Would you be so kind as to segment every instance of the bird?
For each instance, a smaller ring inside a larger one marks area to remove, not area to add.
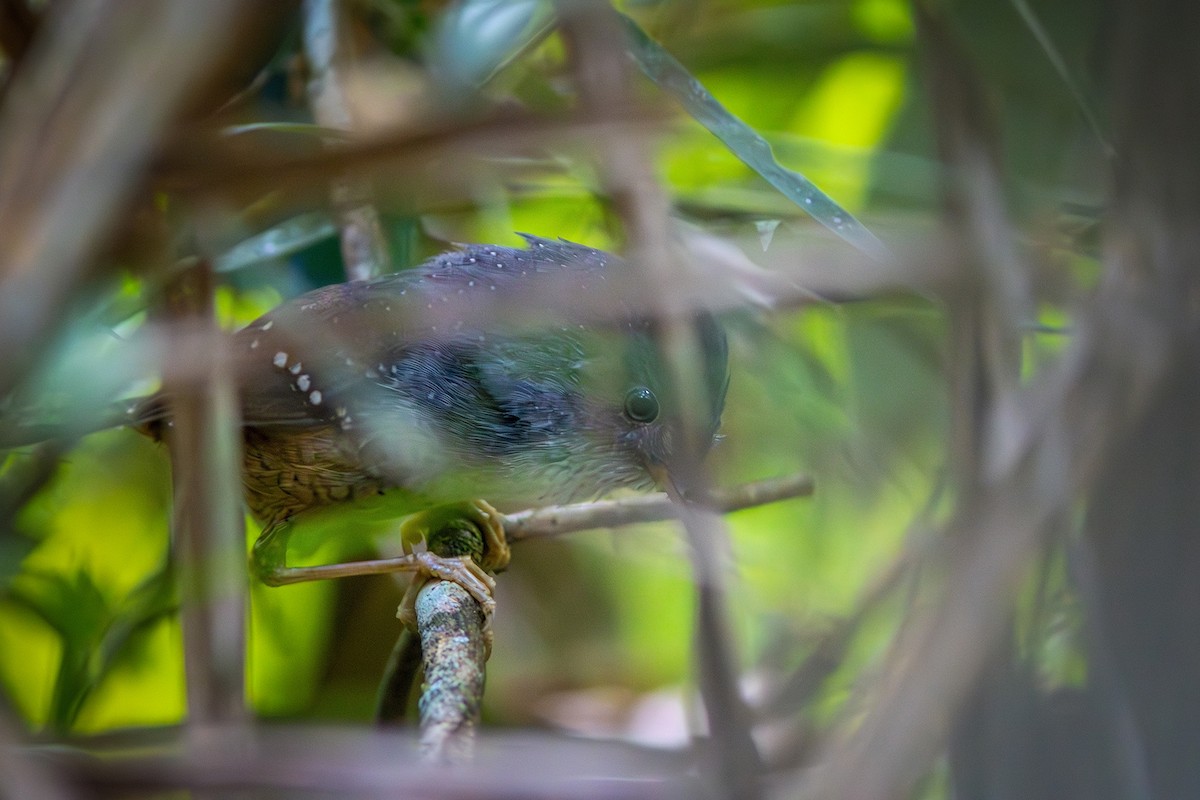
[[[242,479],[247,508],[263,529],[250,554],[253,571],[265,584],[278,585],[330,574],[328,570],[286,566],[287,541],[297,523],[360,506],[399,522],[406,570],[460,583],[480,604],[490,625],[495,573],[506,567],[510,557],[499,510],[593,499],[618,488],[645,490],[658,486],[683,454],[678,408],[655,338],[655,318],[614,304],[598,304],[586,318],[544,307],[545,296],[574,297],[620,297],[604,291],[631,266],[612,253],[566,241],[524,235],[526,246],[468,245],[387,276],[324,286],[287,301],[233,334],[232,345],[242,428]],[[729,383],[727,339],[721,325],[707,312],[698,312],[691,321],[701,355],[701,388],[688,398],[699,421],[700,457],[716,437]],[[483,554],[445,558],[413,549],[420,540],[455,518],[475,523],[484,536]],[[157,439],[170,438],[170,396],[160,393],[137,404],[132,411],[138,429]],[[516,317],[476,312],[472,300],[487,300],[489,308],[516,309]],[[401,609],[400,619],[412,623],[413,581]]]

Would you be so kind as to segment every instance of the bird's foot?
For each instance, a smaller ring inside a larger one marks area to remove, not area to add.
[[[402,542],[406,551],[411,551],[412,546],[423,541],[436,550],[444,550],[445,555],[469,555],[486,571],[495,572],[504,570],[510,561],[511,553],[502,523],[503,515],[483,499],[437,506],[411,515],[401,523],[400,530]],[[473,546],[470,537],[458,537],[452,540],[437,536],[440,532],[460,529],[463,522],[472,523],[482,537],[482,547]]]
[[[415,628],[415,605],[418,592],[431,579],[448,580],[459,584],[479,603],[484,616],[484,630],[490,641],[492,619],[495,609],[493,594],[495,582],[490,573],[504,569],[510,561],[511,553],[503,527],[501,513],[481,499],[464,502],[435,507],[410,516],[401,523],[401,538],[405,550],[411,552],[413,545],[423,541],[434,551],[414,552],[417,572],[404,596],[397,615],[407,626]],[[463,522],[472,523],[472,528],[464,531]]]
[[[415,572],[398,609],[397,616],[408,628],[416,629],[416,599],[421,588],[431,580],[443,580],[453,582],[463,587],[479,604],[483,614],[485,631],[489,631],[496,604],[494,599],[495,579],[474,562],[470,556],[441,556],[425,551],[412,554]]]

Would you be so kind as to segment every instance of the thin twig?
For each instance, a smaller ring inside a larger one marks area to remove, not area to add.
[[[238,192],[254,193],[267,188],[306,189],[340,171],[362,171],[387,162],[388,169],[417,180],[429,163],[452,158],[479,158],[547,145],[592,140],[601,130],[615,135],[640,136],[665,121],[663,113],[641,106],[628,106],[602,116],[583,114],[538,117],[509,109],[494,111],[485,116],[454,116],[432,112],[417,123],[367,132],[344,144],[301,155],[262,147],[249,149],[244,142],[231,142],[227,136],[209,134],[181,137],[159,162],[155,177],[158,185],[165,190],[211,195]],[[438,173],[438,186],[457,178],[454,174]],[[417,190],[429,187],[430,181],[414,183]]]
[[[614,527],[678,518],[678,507],[664,492],[633,497],[535,509],[505,515],[503,523],[509,542],[516,542],[530,539],[554,537],[578,531]],[[811,496],[814,490],[814,480],[804,473],[742,485],[732,489],[710,491],[705,498],[695,501],[696,505],[713,512],[726,513],[794,498]]]
[[[1110,159],[1116,158],[1116,151],[1103,128],[1093,104],[1088,97],[1068,66],[1061,52],[1027,0],[1011,0],[1014,7],[1067,89],[1088,126],[1097,140],[1106,156]]]
[[[813,491],[813,480],[804,474],[746,485],[733,490],[709,493],[710,502],[681,505],[662,493],[616,500],[547,507],[502,516],[501,523],[510,542],[558,536],[579,531],[680,518],[680,514],[688,511],[722,513],[797,497],[810,496]],[[286,584],[377,574],[419,571],[420,565],[408,555],[385,558],[317,565],[289,567]]]

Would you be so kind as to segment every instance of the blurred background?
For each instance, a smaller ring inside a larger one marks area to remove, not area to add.
[[[404,269],[464,241],[520,245],[519,231],[637,255],[669,240],[708,270],[663,273],[679,283],[707,274],[703,303],[719,309],[730,336],[731,380],[720,440],[708,464],[719,487],[802,472],[815,478],[814,495],[730,514],[721,649],[734,660],[728,688],[746,702],[745,720],[706,719],[696,635],[697,595],[685,539],[668,523],[519,544],[500,585],[481,736],[537,731],[526,760],[567,742],[623,745],[577,754],[602,781],[580,796],[1028,798],[1200,797],[1200,596],[1197,500],[1196,257],[1197,15],[1178,2],[985,0],[636,0],[619,3],[512,0],[213,3],[0,0],[0,748],[13,777],[0,796],[160,795],[196,780],[144,766],[167,749],[187,764],[187,725],[232,724],[313,736],[330,725],[366,738],[378,683],[400,627],[394,616],[404,585],[385,575],[278,588],[245,585],[242,551],[259,530],[241,519],[225,377],[202,357],[212,325],[232,331],[299,292],[330,283]],[[163,380],[196,398],[175,476],[236,529],[201,514],[175,523],[211,529],[186,561],[195,575],[179,593],[171,564],[172,460],[165,448],[116,423],[128,400],[155,391]],[[314,561],[368,557],[373,543],[361,537],[309,538],[297,550]],[[443,796],[514,796],[494,774]],[[720,748],[722,727],[752,734],[754,754]],[[313,792],[356,786],[352,767]],[[531,773],[523,796],[557,796]],[[116,774],[93,768],[90,752],[105,753]],[[254,785],[271,797],[270,769]]]

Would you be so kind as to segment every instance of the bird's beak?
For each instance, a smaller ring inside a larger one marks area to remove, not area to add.
[[[667,494],[674,503],[689,503],[685,486],[681,485],[677,476],[670,471],[666,464],[655,460],[647,460],[646,467],[659,489]]]

